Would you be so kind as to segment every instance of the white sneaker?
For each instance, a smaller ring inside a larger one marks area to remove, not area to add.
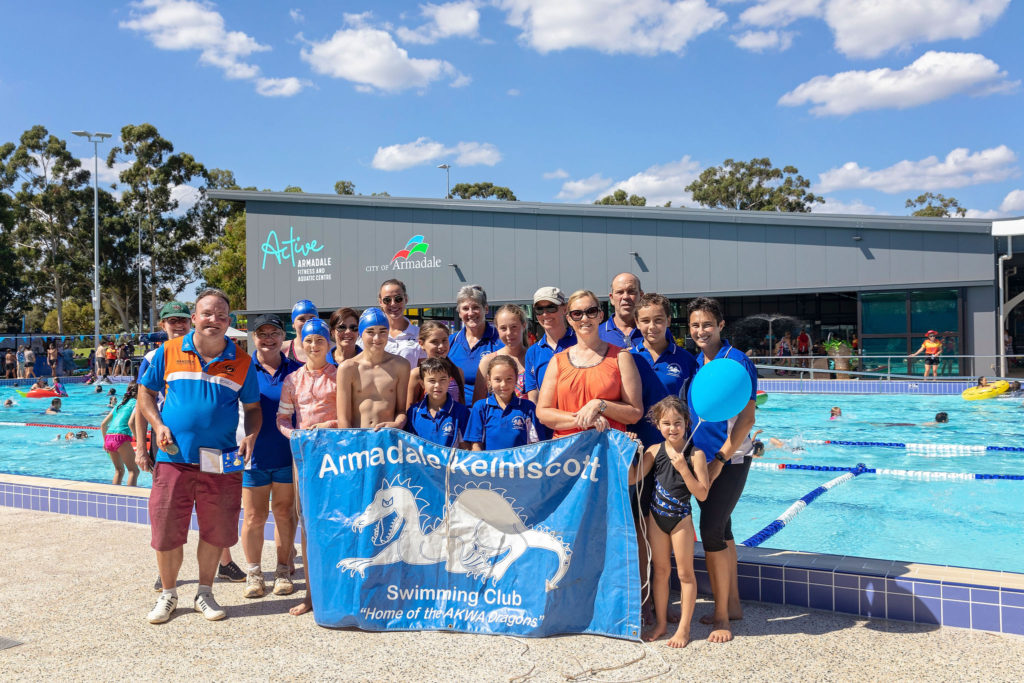
[[[292,580],[290,579],[288,567],[279,565],[275,572],[273,591],[274,595],[290,595],[294,590],[294,586]]]
[[[246,586],[243,594],[245,598],[257,598],[264,597],[266,590],[262,570],[257,571],[246,574]]]
[[[163,594],[158,599],[155,607],[147,616],[147,620],[152,624],[159,624],[167,622],[176,608],[178,600],[176,596],[168,594]]]
[[[216,621],[222,619],[226,616],[226,612],[218,604],[211,593],[203,593],[196,596],[194,603],[194,607],[195,611],[201,612],[206,619],[210,621]]]

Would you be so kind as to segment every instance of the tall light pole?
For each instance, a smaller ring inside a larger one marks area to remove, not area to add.
[[[447,189],[446,198],[451,198],[450,174],[450,170],[451,166],[445,162],[444,164],[438,165],[437,168],[445,170],[446,174],[446,183]]]
[[[94,144],[94,279],[93,297],[94,315],[94,349],[99,346],[100,328],[100,297],[99,274],[99,242],[98,219],[98,144],[113,135],[99,132],[94,133],[81,131],[71,131],[75,135],[86,138]]]

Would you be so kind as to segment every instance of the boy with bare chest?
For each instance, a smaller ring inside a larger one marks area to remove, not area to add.
[[[377,430],[384,428],[403,428],[407,419],[406,412],[407,389],[410,372],[409,363],[403,358],[385,351],[389,332],[388,320],[380,309],[375,307],[365,310],[358,322],[363,351],[354,357],[342,363],[338,371],[337,407],[339,428],[371,428]]]

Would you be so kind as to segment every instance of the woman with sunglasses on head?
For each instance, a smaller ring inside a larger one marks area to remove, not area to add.
[[[624,431],[626,425],[639,421],[642,411],[640,379],[634,360],[628,352],[601,339],[599,329],[603,319],[603,312],[595,294],[588,290],[578,290],[568,298],[567,318],[577,337],[577,344],[553,356],[541,386],[536,412],[538,419],[553,431],[556,438],[593,428],[602,431],[610,427]]]
[[[358,322],[359,314],[352,308],[342,307],[332,313],[328,323],[334,345],[326,359],[330,364],[339,366],[342,362],[351,358],[359,353],[357,342],[359,338],[358,331]]]
[[[388,319],[389,327],[389,334],[385,351],[392,354],[400,356],[410,363],[410,367],[415,368],[425,355],[419,343],[419,329],[405,315],[406,308],[409,300],[405,284],[401,281],[396,279],[389,279],[380,286],[378,297],[380,308]]]

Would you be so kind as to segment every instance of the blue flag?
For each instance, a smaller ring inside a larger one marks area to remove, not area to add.
[[[308,549],[307,570],[317,624],[330,627],[355,626],[365,630],[439,630],[531,636],[589,633],[639,640],[641,586],[627,475],[637,445],[620,431],[588,432],[507,450],[476,452],[449,449],[397,430],[317,430],[295,432],[291,444],[297,465]]]

